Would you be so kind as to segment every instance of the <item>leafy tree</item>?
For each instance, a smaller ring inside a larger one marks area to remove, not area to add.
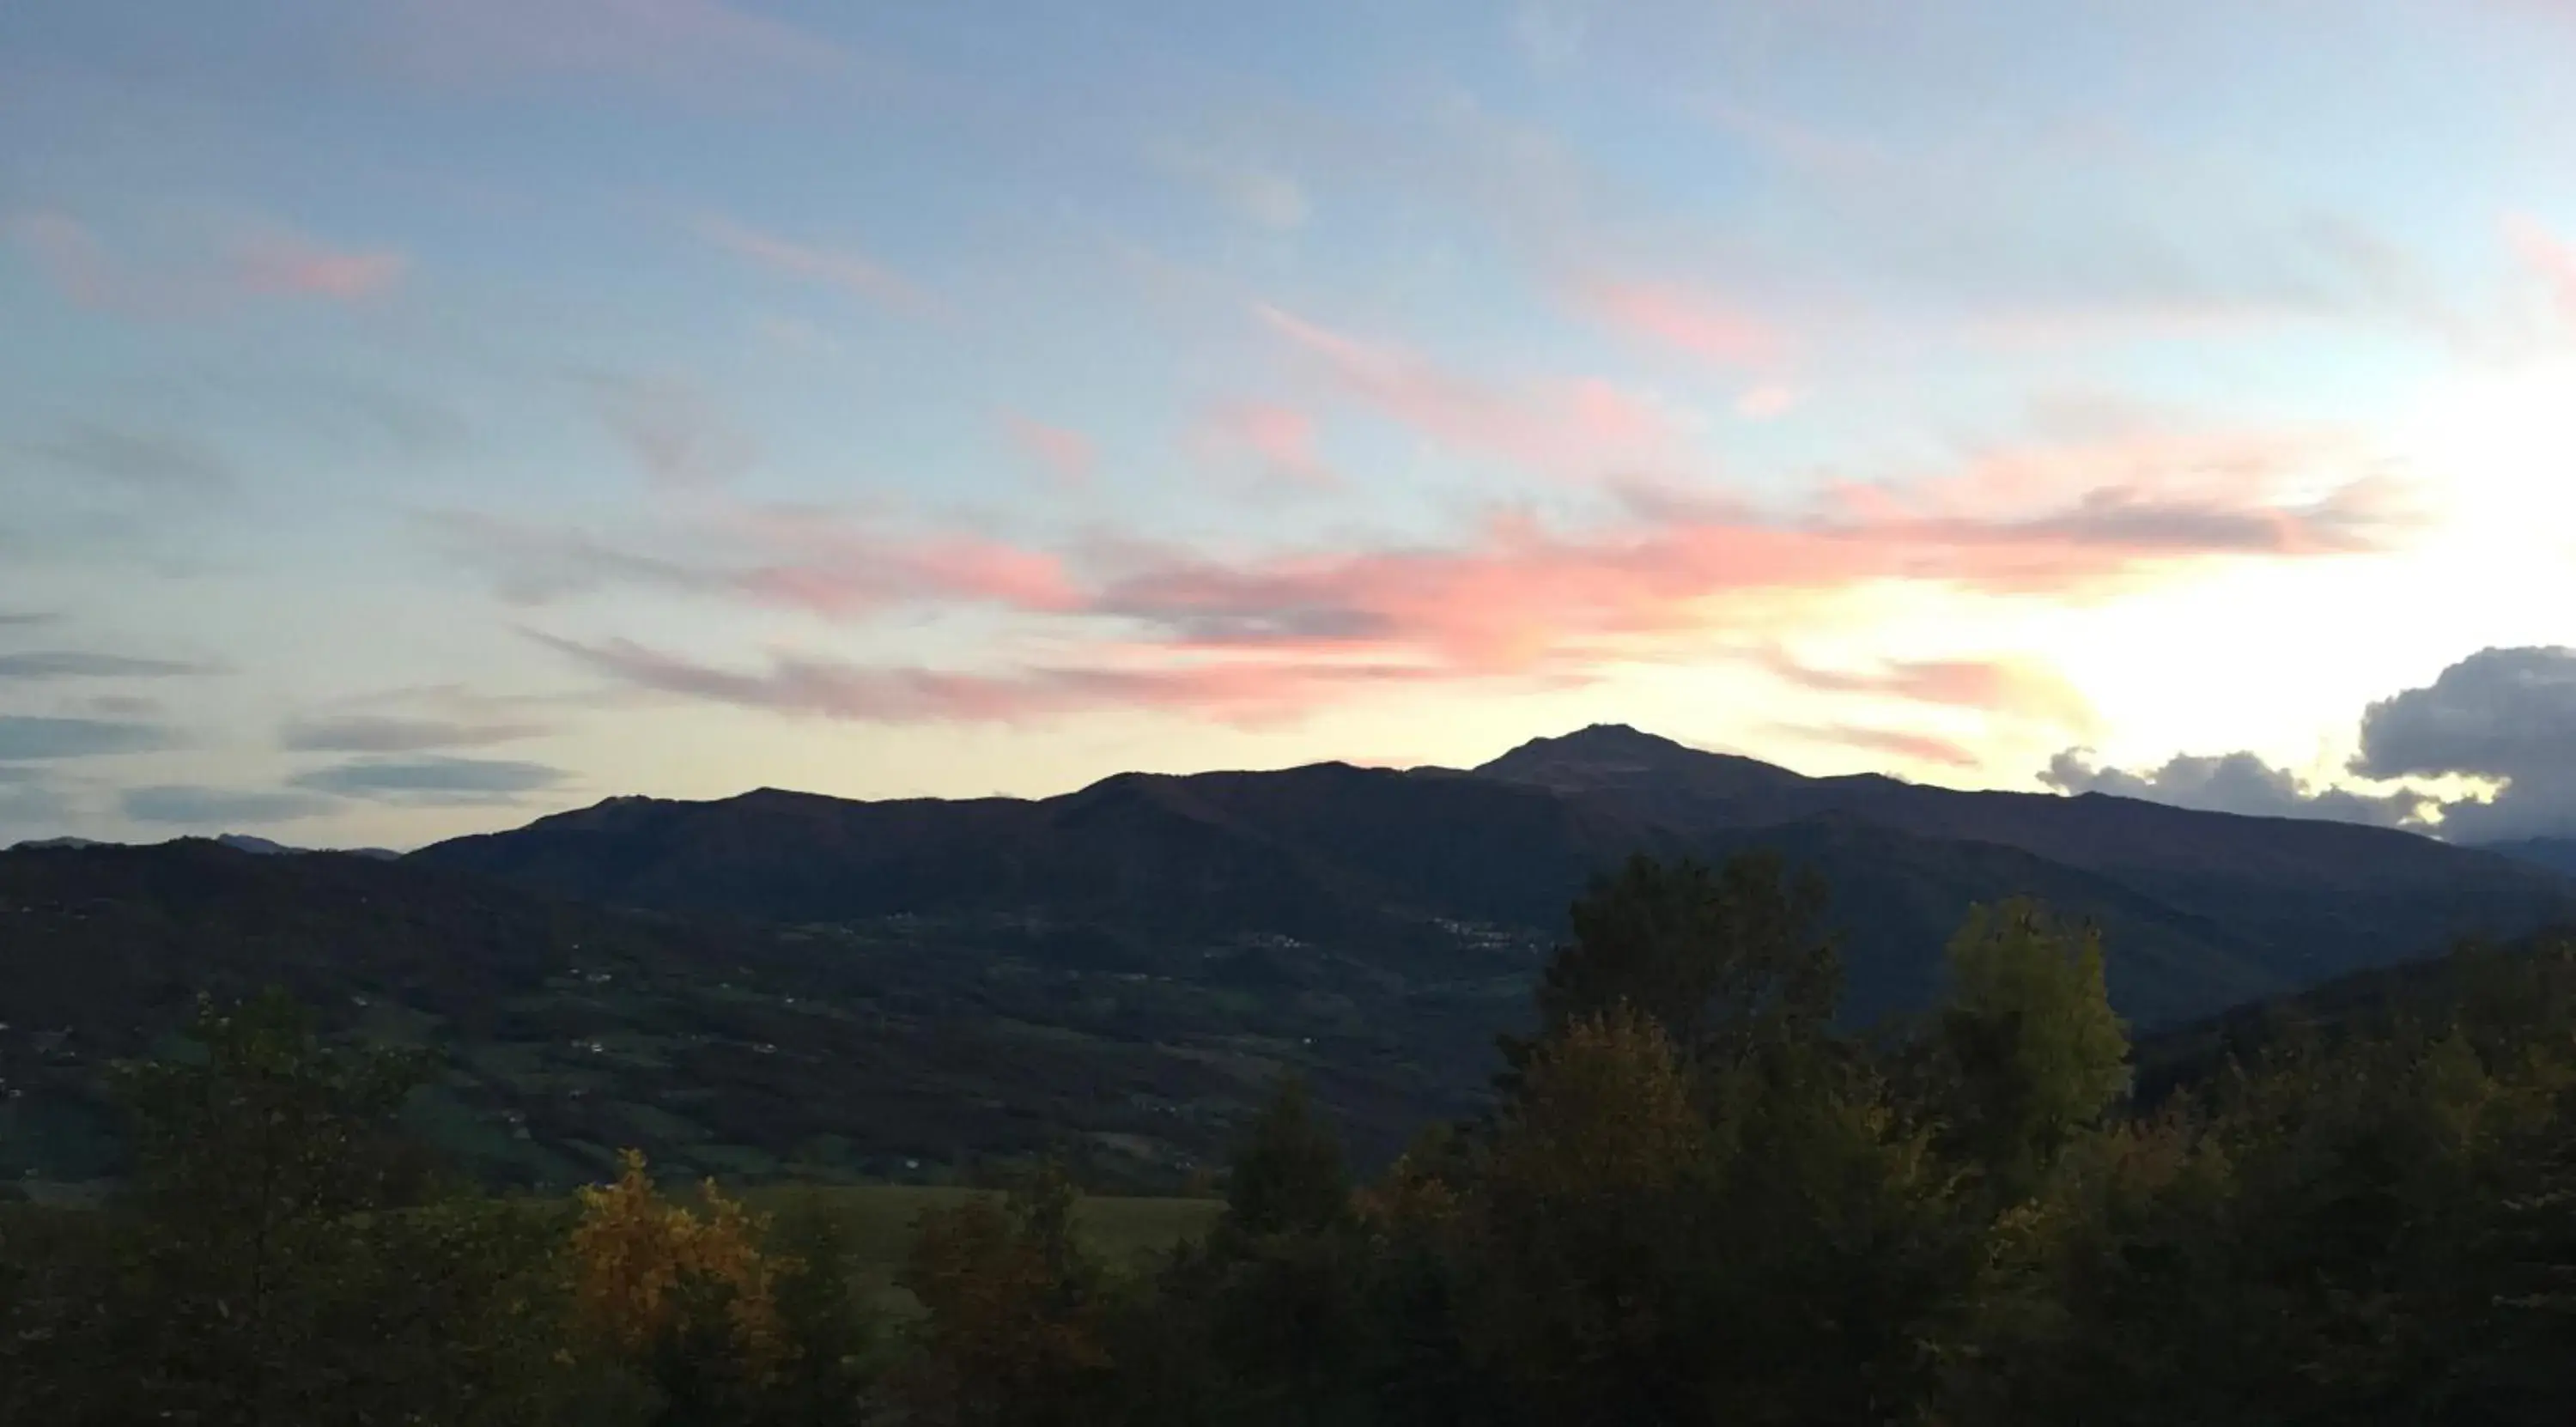
[[[919,1300],[925,1312],[910,1334],[916,1353],[897,1376],[896,1390],[916,1421],[954,1427],[1055,1427],[1098,1420],[1111,1366],[1104,1342],[1109,1306],[1103,1272],[1085,1254],[1075,1236],[1076,1191],[1059,1168],[1044,1167],[999,1205],[985,1197],[923,1215],[899,1282]]]
[[[1824,907],[1824,887],[1811,873],[1793,879],[1776,853],[1754,852],[1737,855],[1715,871],[1692,859],[1667,864],[1640,855],[1597,882],[1571,909],[1573,938],[1547,966],[1537,996],[1541,1039],[1624,1005],[1659,1025],[1684,1061],[1709,1067],[1735,1063],[1759,1047],[1814,1034],[1830,1020],[1840,991],[1839,961],[1833,945],[1816,927]],[[1506,1052],[1516,1066],[1527,1057],[1531,1042],[1505,1041]]]
[[[545,1339],[544,1230],[528,1217],[455,1192],[399,1133],[395,1114],[430,1066],[417,1054],[323,1044],[302,1007],[276,991],[232,1008],[202,1004],[178,1057],[117,1067],[115,1084],[133,1122],[137,1177],[99,1221],[86,1305],[51,1324],[57,1420],[107,1422],[177,1418],[210,1424],[506,1420],[538,1389]]]
[[[775,1291],[781,1267],[761,1250],[762,1222],[707,1182],[698,1210],[664,1200],[648,1177],[642,1153],[630,1149],[621,1156],[619,1178],[610,1185],[579,1190],[580,1214],[568,1242],[577,1343],[651,1387],[660,1404],[654,1416],[673,1423],[700,1422],[723,1415],[746,1416],[789,1352]]]
[[[1302,1080],[1284,1077],[1236,1152],[1226,1177],[1227,1227],[1230,1232],[1250,1236],[1319,1231],[1336,1223],[1348,1212],[1350,1187],[1338,1138],[1316,1110]]]
[[[2034,901],[2013,900],[1996,907],[1975,907],[1948,947],[1951,993],[1939,1023],[1939,1037],[1953,1081],[1953,1131],[1957,1144],[1986,1170],[2007,1198],[2024,1194],[2078,1129],[2096,1122],[2129,1088],[2126,1030],[2109,1005],[2099,933],[2061,925]]]

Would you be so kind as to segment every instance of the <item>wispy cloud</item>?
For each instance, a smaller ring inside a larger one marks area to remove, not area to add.
[[[1318,365],[1342,391],[1445,446],[1472,455],[1495,457],[1550,474],[1579,479],[1646,471],[1665,472],[1691,463],[1691,442],[1673,410],[1599,378],[1548,381],[1508,390],[1445,370],[1415,353],[1337,332],[1266,304],[1255,309],[1260,319]]]
[[[1579,287],[1575,296],[1582,307],[1597,320],[1629,334],[1720,366],[1743,370],[1765,369],[1781,361],[1786,343],[1775,327],[1743,310],[1693,288],[1672,284],[1602,279]]]
[[[171,741],[169,731],[157,725],[133,722],[61,717],[0,715],[0,762],[47,761],[140,752],[168,747]]]
[[[1090,438],[1076,429],[1042,422],[1016,413],[1005,412],[1001,419],[1004,431],[1013,444],[1056,481],[1071,488],[1087,485],[1095,471],[1096,451]]]
[[[53,650],[0,654],[0,681],[36,681],[88,678],[144,678],[183,676],[214,672],[216,666],[202,663],[122,656],[93,651]]]
[[[1285,484],[1321,489],[1341,486],[1340,477],[1323,463],[1317,451],[1317,423],[1312,415],[1295,407],[1273,402],[1229,402],[1211,406],[1201,417],[1194,435],[1203,455],[1221,459],[1250,457],[1264,476]]]
[[[869,527],[810,512],[742,510],[693,530],[688,550],[630,551],[575,535],[491,529],[506,589],[638,584],[847,619],[980,605],[1020,616],[1030,637],[1057,640],[1064,656],[1005,671],[887,671],[791,660],[759,675],[650,659],[635,647],[585,643],[588,661],[658,687],[745,702],[832,702],[835,707],[1075,707],[1122,690],[1158,706],[1201,695],[1232,706],[1426,679],[1584,680],[1622,662],[1705,656],[1713,641],[1755,650],[1857,586],[1907,584],[2008,596],[2057,597],[2141,586],[2222,560],[2304,559],[2385,549],[2412,532],[2404,489],[2376,476],[2325,486],[2310,448],[2249,437],[2100,444],[2050,452],[1989,452],[1931,479],[1844,485],[1805,510],[1769,511],[1664,486],[1601,487],[1608,508],[1590,520],[1503,510],[1449,541],[1261,552],[1095,540],[1065,555],[960,534]],[[1856,670],[1814,667],[1780,656],[1774,669],[1808,687],[1984,710],[2081,729],[2090,715],[2074,692],[2045,672],[1997,661],[1905,661]]]
[[[2033,664],[2007,660],[1892,661],[1870,670],[1829,669],[1806,663],[1776,648],[1763,655],[1764,666],[1778,677],[1802,687],[1823,692],[1859,694],[2032,718],[2064,729],[2087,730],[2095,723],[2094,710],[2081,693],[2056,672]]]
[[[125,817],[136,822],[211,828],[280,822],[318,815],[334,808],[334,800],[308,793],[214,788],[198,785],[153,785],[127,789],[118,796]]]
[[[2562,320],[2576,326],[2576,248],[2537,220],[2523,214],[2508,215],[2504,223],[2505,238],[2526,269],[2543,285]]]
[[[425,755],[407,758],[369,757],[299,774],[288,780],[296,788],[356,798],[390,802],[441,804],[503,802],[563,784],[568,775],[561,769],[533,762]]]
[[[456,559],[491,572],[505,598],[531,605],[622,585],[731,597],[755,604],[846,617],[914,603],[985,603],[1030,610],[1071,610],[1081,601],[1059,557],[975,535],[859,527],[825,512],[733,505],[703,511],[684,542],[667,551],[637,550],[579,532],[537,528],[468,513],[445,513],[423,517],[430,531]]]
[[[693,385],[674,379],[596,375],[586,379],[601,419],[651,480],[666,487],[692,487],[719,483],[741,474],[757,460],[757,444]]]
[[[281,728],[279,744],[287,750],[379,754],[415,753],[445,748],[485,746],[538,736],[548,731],[544,725],[524,722],[484,722],[389,715],[354,714],[294,719]]]
[[[848,246],[827,246],[788,239],[719,215],[706,215],[695,221],[695,230],[702,239],[767,271],[796,280],[830,287],[889,308],[917,315],[936,310],[932,299],[907,280],[862,251]]]
[[[638,687],[769,711],[884,723],[951,722],[1011,722],[1114,709],[1164,709],[1253,726],[1290,718],[1360,689],[1418,683],[1432,676],[1419,669],[1329,663],[1221,662],[1143,667],[1035,667],[993,673],[857,664],[834,659],[777,656],[765,668],[746,673],[675,656],[622,640],[591,643],[538,636],[551,646],[599,672]]]
[[[219,315],[245,302],[266,299],[354,303],[377,297],[397,286],[410,270],[409,256],[391,247],[344,248],[268,219],[238,222],[211,231],[198,224],[171,235],[159,262],[117,255],[83,222],[57,211],[36,211],[0,219],[0,233],[14,239],[65,296],[78,305],[134,317],[176,319]]]
[[[257,233],[238,242],[231,255],[233,280],[242,292],[256,296],[316,297],[345,302],[357,301],[388,291],[402,281],[410,268],[409,256],[389,248],[356,250],[333,248],[294,231],[280,229]]]
[[[88,421],[75,421],[50,436],[27,444],[27,450],[45,463],[72,474],[145,490],[214,489],[233,486],[239,478],[234,467],[222,454],[202,441],[161,431]]]
[[[1223,155],[1197,146],[1176,143],[1157,146],[1152,155],[1164,169],[1201,186],[1237,216],[1262,227],[1282,231],[1296,229],[1307,222],[1311,208],[1305,188],[1293,176],[1269,166]]]
[[[724,0],[397,0],[389,9],[391,53],[405,69],[434,78],[464,83],[496,77],[578,74],[607,75],[693,88],[800,74],[819,75],[847,69],[853,58],[845,48],[820,34]]]
[[[1911,731],[1844,724],[1808,725],[1775,725],[1782,734],[1808,741],[1881,753],[1916,762],[1951,767],[1973,767],[1982,760],[1979,754],[1962,744],[1934,735]]]

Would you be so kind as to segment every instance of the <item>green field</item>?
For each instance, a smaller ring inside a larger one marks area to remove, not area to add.
[[[978,1198],[1001,1198],[997,1191],[938,1186],[874,1185],[870,1186],[778,1186],[745,1190],[743,1200],[754,1210],[782,1220],[799,1213],[819,1210],[837,1223],[849,1248],[853,1273],[882,1309],[899,1314],[909,1313],[914,1304],[894,1283],[921,1214]],[[1088,1195],[1080,1200],[1075,1219],[1086,1242],[1105,1262],[1124,1267],[1140,1265],[1187,1239],[1206,1234],[1224,1210],[1223,1201],[1212,1199]]]

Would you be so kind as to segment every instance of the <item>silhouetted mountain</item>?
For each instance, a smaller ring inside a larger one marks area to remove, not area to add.
[[[2564,875],[2576,875],[2576,838],[2554,837],[2538,837],[2526,839],[2475,844],[2478,849],[2546,868]]]
[[[1444,926],[1470,921],[1545,940],[1587,877],[1626,856],[1776,847],[1827,876],[1847,950],[1847,1014],[1860,1021],[1926,1004],[1936,988],[1942,943],[1970,904],[2028,892],[2111,932],[2113,996],[2132,1018],[2163,1022],[2427,952],[2461,933],[2516,934],[2576,907],[2569,885],[2531,866],[2400,832],[2333,823],[2237,817],[2111,797],[1952,791],[1873,775],[1816,779],[1746,758],[1706,753],[1622,726],[1529,742],[1478,770],[1373,770],[1330,764],[1266,773],[1120,775],[1059,799],[861,802],[767,790],[707,804],[629,798],[422,850],[414,859],[498,876],[556,894],[646,908],[808,923],[894,915],[1007,915],[1081,927],[1138,947],[1246,934],[1293,937],[1416,974],[1434,974],[1457,942]]]

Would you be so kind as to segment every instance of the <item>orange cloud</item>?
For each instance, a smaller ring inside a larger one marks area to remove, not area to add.
[[[1093,472],[1096,454],[1091,440],[1079,431],[1038,421],[1013,413],[1005,413],[1002,419],[1006,433],[1021,450],[1040,464],[1054,479],[1071,487],[1087,484]]]
[[[1676,349],[1703,360],[1735,368],[1758,368],[1778,363],[1784,344],[1778,332],[1767,324],[1695,290],[1667,284],[1603,281],[1585,285],[1578,293],[1578,301],[1595,319],[1635,336]]]
[[[1640,469],[1668,469],[1688,463],[1690,444],[1680,422],[1665,407],[1597,378],[1544,382],[1511,391],[1443,370],[1413,352],[1360,340],[1266,305],[1255,309],[1262,321],[1312,359],[1343,389],[1386,415],[1452,449],[1473,455],[1492,456],[1558,476],[1589,478]]]

